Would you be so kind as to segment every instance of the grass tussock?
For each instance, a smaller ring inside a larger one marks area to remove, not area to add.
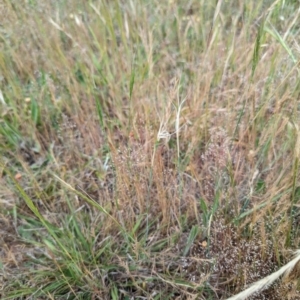
[[[0,287],[0,299],[273,299],[300,299],[298,262],[299,258],[299,103],[299,1],[193,1],[183,4],[178,1],[71,1],[4,1],[0,6],[0,67]]]

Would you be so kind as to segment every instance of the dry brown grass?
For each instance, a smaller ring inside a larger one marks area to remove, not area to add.
[[[184,5],[177,1],[70,1],[20,2],[7,0],[1,4],[0,51],[0,114],[0,234],[0,299],[184,299],[227,299],[276,272],[291,259],[291,253],[299,248],[299,132],[298,128],[299,68],[299,34],[297,1],[190,1]],[[299,299],[298,269],[293,264],[292,272],[249,299]]]

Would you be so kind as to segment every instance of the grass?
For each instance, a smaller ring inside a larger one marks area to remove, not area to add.
[[[193,1],[149,1],[143,0],[121,1],[21,1],[5,0],[0,7],[2,25],[0,29],[0,187],[0,299],[299,299],[299,241],[299,103],[299,1]]]

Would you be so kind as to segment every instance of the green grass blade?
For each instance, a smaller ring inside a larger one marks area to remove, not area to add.
[[[199,226],[193,226],[189,234],[188,241],[187,239],[187,244],[184,250],[183,255],[184,256],[186,256],[188,253],[190,249],[193,244],[193,243],[199,232]]]
[[[103,111],[102,106],[99,99],[96,96],[95,102],[96,100],[96,106],[98,115],[101,128],[104,129]]]
[[[293,54],[292,50],[291,49],[286,42],[281,36],[275,28],[269,23],[272,28],[272,29],[266,26],[264,30],[270,34],[273,38],[275,38],[286,51],[294,63],[297,63],[297,59],[296,58]]]
[[[31,118],[33,122],[36,126],[40,124],[40,112],[38,104],[36,100],[32,99],[31,100]]]
[[[130,100],[132,98],[132,94],[135,80],[135,71],[133,67],[130,78],[129,92],[129,96]]]

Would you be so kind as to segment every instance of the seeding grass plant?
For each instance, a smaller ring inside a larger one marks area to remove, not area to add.
[[[3,0],[0,7],[0,299],[25,299],[154,299],[300,299],[299,277],[300,221],[300,188],[299,179],[300,133],[299,125],[300,109],[300,2],[279,0],[214,0],[167,1],[147,0],[88,0],[35,1]]]

